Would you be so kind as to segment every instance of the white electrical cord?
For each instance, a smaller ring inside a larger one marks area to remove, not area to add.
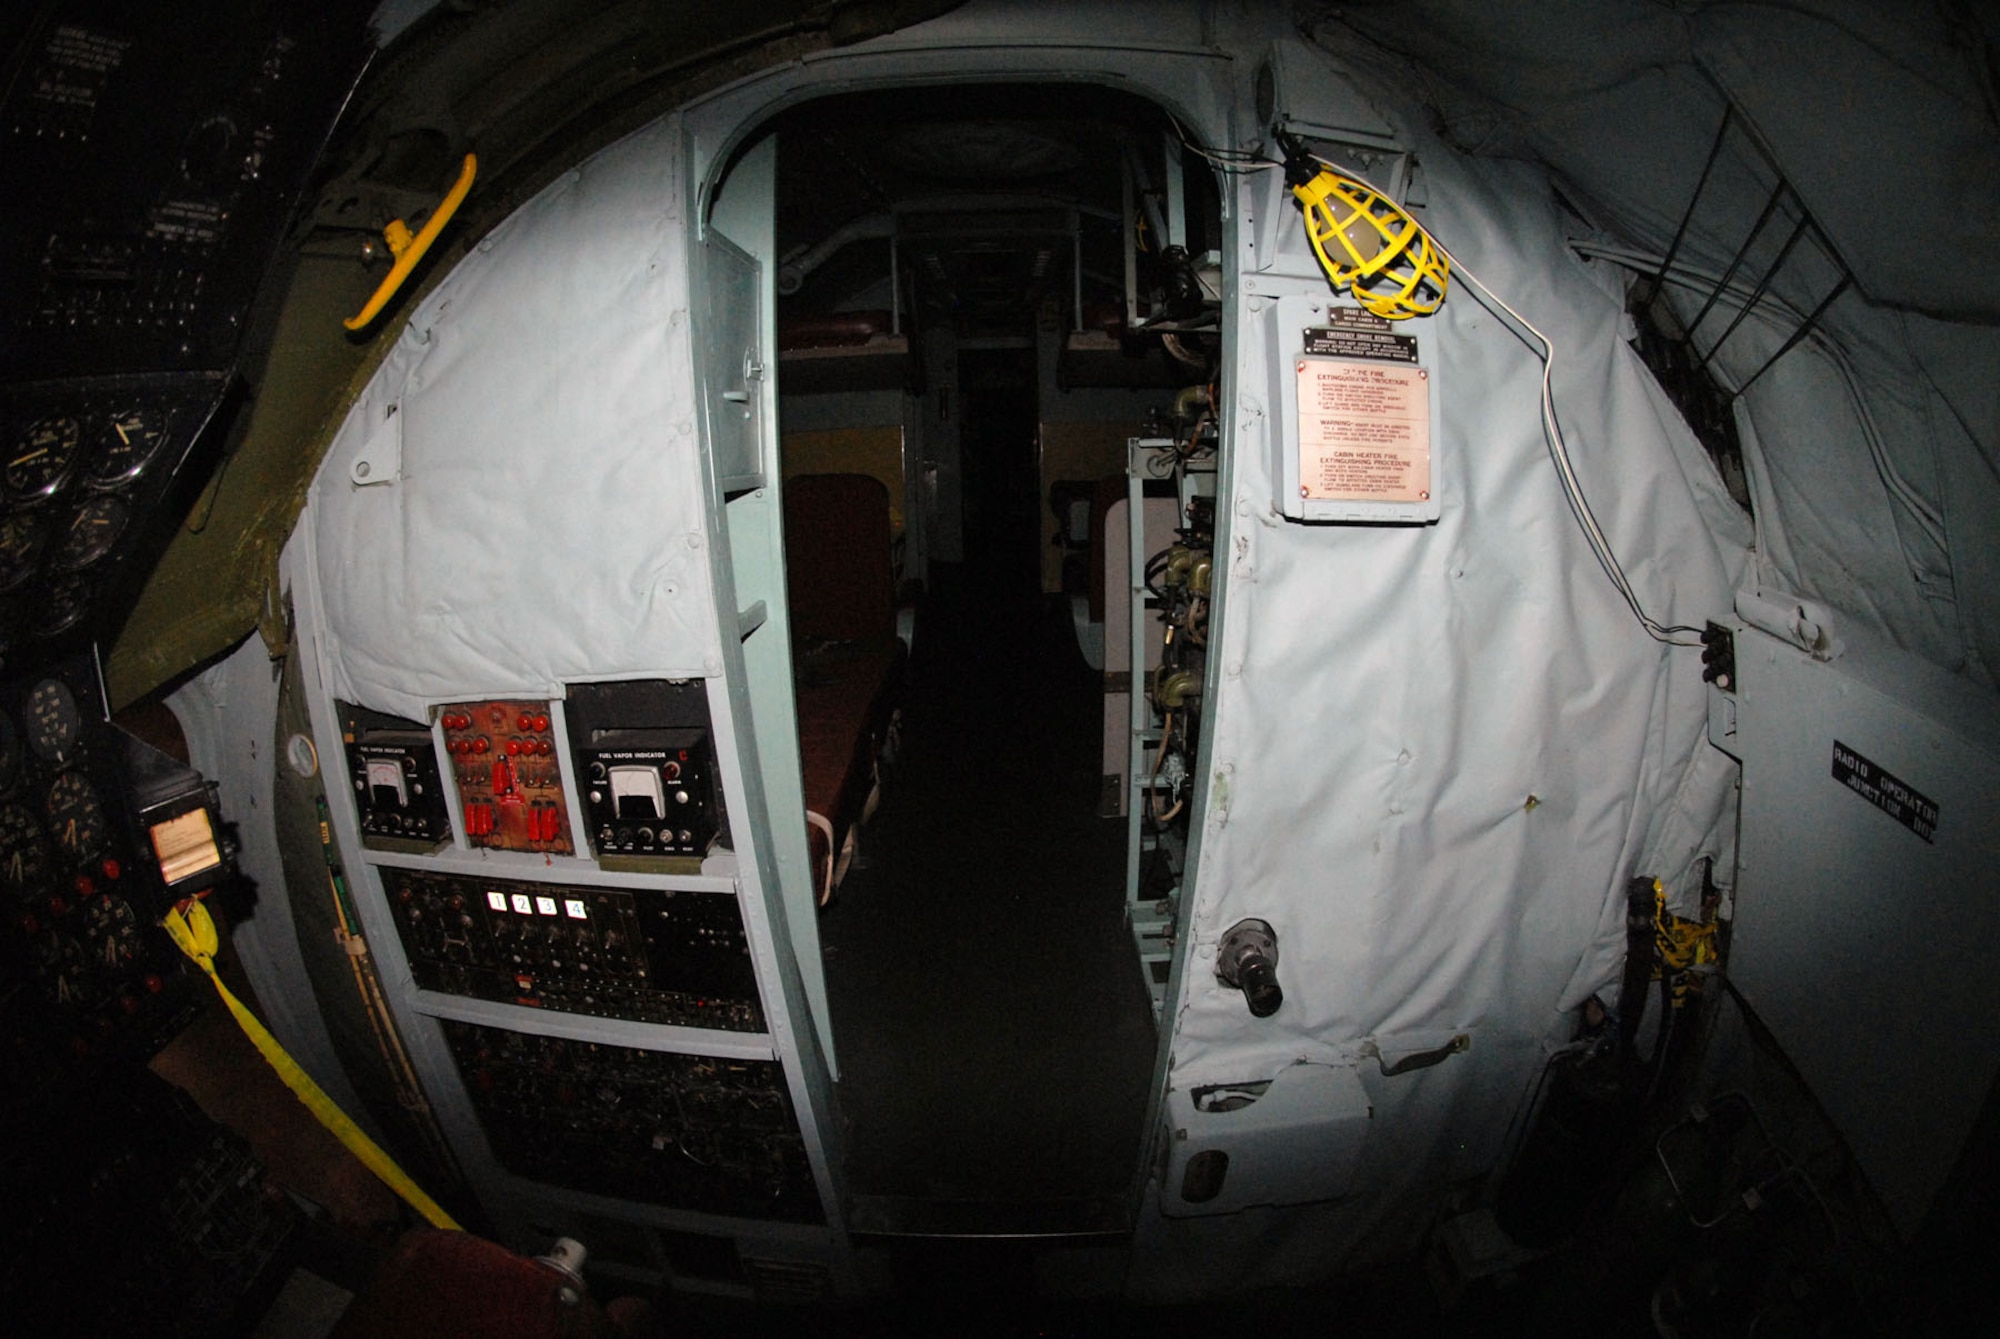
[[[1674,646],[1698,646],[1701,629],[1688,625],[1664,625],[1647,614],[1581,489],[1553,403],[1552,379],[1556,353],[1554,342],[1518,312],[1437,239],[1421,221],[1411,219],[1456,271],[1464,277],[1490,305],[1496,306],[1538,344],[1543,368],[1540,389],[1540,409],[1545,440],[1567,501],[1597,561],[1649,637]],[[1248,151],[1215,152],[1194,146],[1176,121],[1175,128],[1184,146],[1227,175],[1278,167],[1283,164]],[[1387,193],[1348,168],[1314,155],[1315,161],[1389,199]],[[1903,482],[1888,468],[1885,455],[1877,449],[1877,466],[1896,484]],[[1872,448],[1876,445],[1872,424],[1868,424]],[[1680,638],[1677,634],[1696,634],[1694,641]],[[1918,508],[1919,517],[1927,517],[1927,508]]]
[[[1553,402],[1552,379],[1556,350],[1552,340],[1511,306],[1436,238],[1420,221],[1413,220],[1451,267],[1478,290],[1485,302],[1500,309],[1539,344],[1543,371],[1540,382],[1540,410],[1545,441],[1569,505],[1596,559],[1647,634],[1657,640],[1675,646],[1700,646],[1699,628],[1688,625],[1663,625],[1646,613],[1587,500],[1575,472]],[[1379,188],[1346,168],[1314,156],[1324,166],[1388,198]],[[1676,638],[1681,633],[1697,634],[1693,640]]]
[[[1891,494],[1906,507],[1925,534],[1937,546],[1948,551],[1945,524],[1939,510],[1897,471],[1888,455],[1886,443],[1862,393],[1859,378],[1843,348],[1814,331],[1806,341],[1825,354],[1844,383],[1879,478]],[[1699,291],[1715,289],[1721,282],[1720,276],[1680,261],[1666,268],[1664,257],[1637,249],[1605,245],[1584,239],[1570,239],[1569,247],[1580,255],[1611,261],[1648,277],[1662,278]],[[1767,292],[1758,300],[1755,310],[1764,315],[1777,315],[1795,327],[1804,324],[1805,316],[1776,295]],[[1734,283],[1724,290],[1740,304],[1749,300],[1750,291]]]
[[[1663,625],[1646,613],[1581,489],[1553,404],[1552,377],[1556,354],[1554,343],[1433,237],[1432,244],[1442,252],[1451,268],[1479,290],[1482,296],[1505,311],[1517,324],[1541,344],[1543,369],[1540,388],[1540,404],[1545,440],[1569,504],[1598,562],[1648,635],[1661,642],[1678,646],[1700,646],[1700,628],[1687,625]],[[1677,639],[1677,633],[1697,634],[1693,640]]]

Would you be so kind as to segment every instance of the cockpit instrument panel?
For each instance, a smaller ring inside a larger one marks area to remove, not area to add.
[[[55,656],[74,649],[85,637],[101,639],[115,633],[172,527],[186,516],[233,400],[225,379],[205,373],[94,378],[0,388],[0,656],[9,666],[33,662],[35,649]]]
[[[48,1074],[85,1072],[91,1059],[147,1051],[177,1031],[197,997],[187,964],[157,925],[167,895],[144,846],[129,799],[129,737],[108,722],[94,660],[87,654],[59,658],[43,674],[0,684],[0,980],[24,982],[27,988],[0,996],[0,1029],[16,1044],[8,1081],[23,1092],[36,1081],[18,1069],[40,1053]]]

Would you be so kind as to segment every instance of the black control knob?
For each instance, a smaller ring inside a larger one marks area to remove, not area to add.
[[[1224,984],[1242,989],[1252,1016],[1263,1018],[1275,1013],[1282,1004],[1284,995],[1277,979],[1278,950],[1275,933],[1269,923],[1260,919],[1250,918],[1239,922],[1225,934],[1217,950],[1216,975]]]

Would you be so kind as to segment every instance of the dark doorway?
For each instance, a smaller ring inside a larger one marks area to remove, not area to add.
[[[962,412],[961,441],[964,532],[968,573],[994,597],[1016,599],[1035,591],[1038,580],[1039,509],[1037,459],[1037,391],[1035,353],[1032,347],[961,349],[958,356]]]

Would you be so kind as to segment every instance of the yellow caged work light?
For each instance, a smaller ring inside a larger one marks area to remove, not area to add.
[[[1335,290],[1346,289],[1370,313],[1392,321],[1431,314],[1442,304],[1448,287],[1449,261],[1420,224],[1397,204],[1367,184],[1344,175],[1314,159],[1296,139],[1282,135],[1286,151],[1286,175],[1304,217],[1312,247]]]

